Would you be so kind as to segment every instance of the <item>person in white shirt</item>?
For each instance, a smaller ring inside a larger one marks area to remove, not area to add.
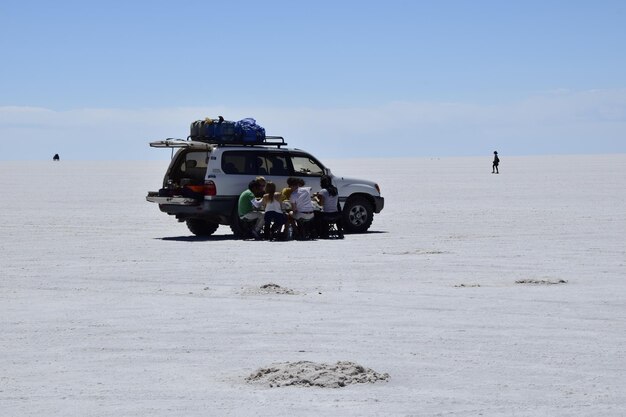
[[[305,184],[303,180],[299,178],[289,177],[287,183],[291,190],[290,201],[292,212],[291,217],[296,221],[296,233],[297,239],[304,240],[310,239],[312,236],[312,223],[311,221],[314,217],[314,210],[311,198],[310,190],[303,187]]]
[[[290,197],[290,201],[293,213],[293,218],[297,220],[311,220],[314,216],[314,211],[311,199],[310,191],[302,187],[305,185],[303,179],[291,177],[287,181],[288,186],[292,191]]]

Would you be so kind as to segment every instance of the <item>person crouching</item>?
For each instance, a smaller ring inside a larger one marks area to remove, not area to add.
[[[257,196],[262,195],[263,191],[261,183],[255,179],[250,182],[247,190],[243,191],[240,196],[238,202],[238,214],[240,219],[247,222],[254,222],[254,225],[251,231],[251,233],[255,239],[260,239],[260,232],[264,223],[264,213],[260,210],[262,205],[261,201],[257,200]]]

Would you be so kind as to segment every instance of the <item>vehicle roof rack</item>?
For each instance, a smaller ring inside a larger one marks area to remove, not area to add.
[[[288,145],[282,136],[265,136],[264,142],[255,143],[239,142],[241,141],[222,142],[214,139],[210,139],[199,137],[193,136],[189,136],[186,140],[193,141],[202,142],[219,146],[274,146],[278,148]]]
[[[272,146],[277,146],[279,149],[281,146],[285,146],[289,145],[287,144],[282,136],[266,136],[265,139],[264,144]]]

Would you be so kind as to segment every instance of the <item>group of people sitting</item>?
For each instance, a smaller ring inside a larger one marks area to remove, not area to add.
[[[312,195],[310,188],[304,187],[305,183],[301,178],[291,177],[287,180],[287,187],[278,193],[275,183],[266,181],[263,177],[258,177],[250,182],[247,190],[241,193],[238,203],[238,213],[241,220],[251,224],[251,234],[255,239],[278,240],[288,240],[291,229],[294,234],[294,238],[304,240],[317,237],[324,238],[329,238],[329,224],[335,224],[337,238],[343,238],[343,231],[337,189],[332,183],[331,176],[322,176],[320,180],[321,190]]]

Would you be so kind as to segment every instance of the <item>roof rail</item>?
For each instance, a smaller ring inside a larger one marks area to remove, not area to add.
[[[212,138],[210,139],[201,137],[189,136],[188,135],[187,140],[207,143],[212,144],[219,146],[274,146],[279,148],[288,145],[282,136],[265,136],[264,142],[251,143],[240,141],[232,141],[222,142],[218,140]]]
[[[282,146],[286,146],[289,144],[287,144],[282,136],[266,136],[265,139],[264,144],[280,147]]]

